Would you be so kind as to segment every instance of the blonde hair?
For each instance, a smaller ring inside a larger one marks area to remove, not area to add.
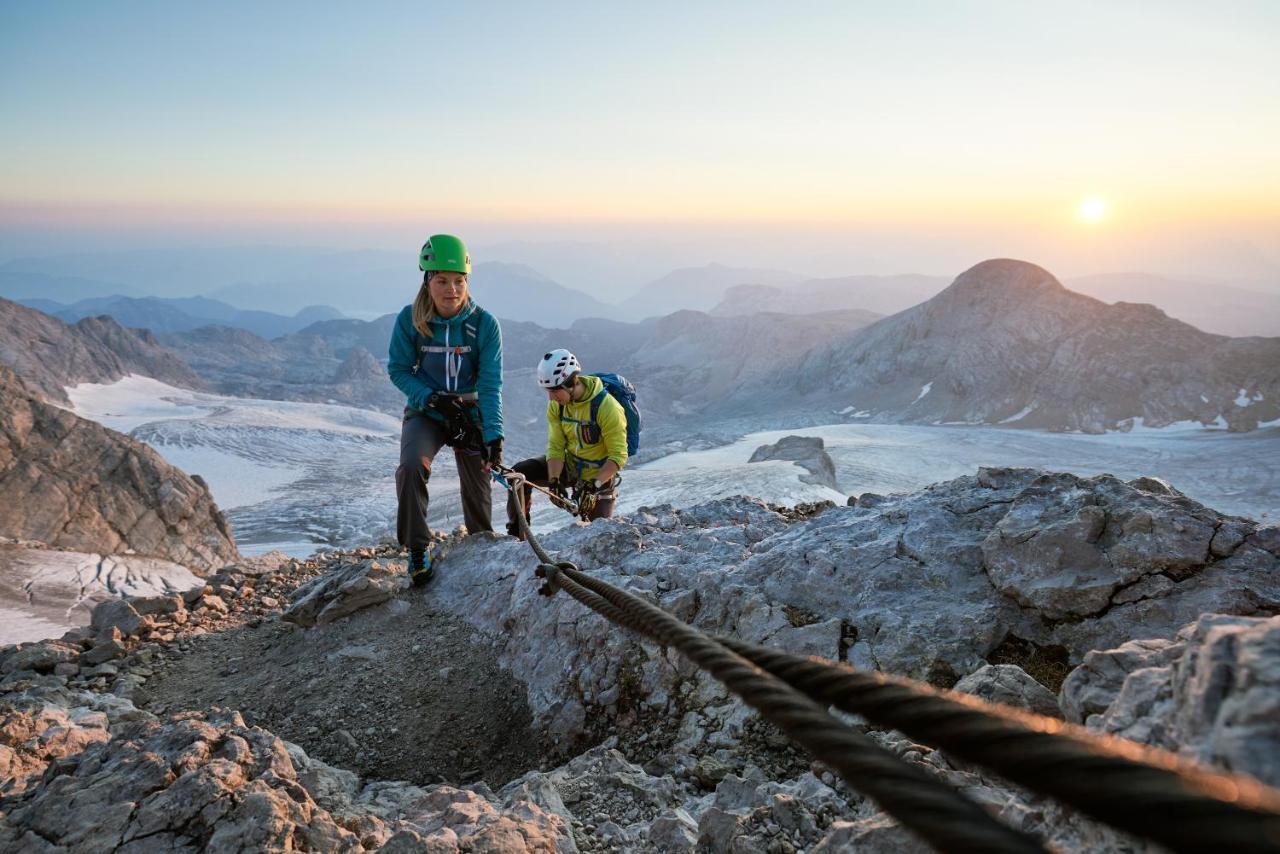
[[[427,339],[432,339],[432,334],[430,324],[438,315],[430,292],[429,283],[433,275],[440,271],[425,272],[423,281],[412,307],[412,322],[417,331]],[[469,284],[468,282],[467,295],[469,301]]]

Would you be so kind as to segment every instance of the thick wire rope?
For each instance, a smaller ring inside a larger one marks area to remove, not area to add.
[[[1213,773],[1165,752],[1121,738],[1101,736],[1062,721],[991,704],[967,695],[941,691],[914,681],[779,651],[720,636],[718,641],[821,703],[864,716],[869,721],[901,731],[913,739],[945,750],[959,759],[981,765],[1014,782],[1050,796],[1116,828],[1148,838],[1177,851],[1280,851],[1280,792],[1249,778]]]

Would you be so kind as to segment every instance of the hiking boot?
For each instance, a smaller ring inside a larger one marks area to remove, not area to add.
[[[413,586],[420,587],[426,584],[435,574],[430,554],[424,550],[412,549],[410,553],[408,572]]]
[[[520,526],[518,524],[508,523],[506,526],[506,531],[508,535],[523,541],[524,539]]]

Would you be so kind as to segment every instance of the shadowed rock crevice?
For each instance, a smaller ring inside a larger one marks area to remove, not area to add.
[[[1064,647],[1050,644],[1044,645],[1034,643],[1010,634],[986,656],[991,665],[1015,665],[1028,674],[1037,682],[1056,694],[1072,668],[1069,653]]]
[[[249,724],[261,726],[304,748],[313,757],[354,770],[372,780],[404,780],[420,785],[445,782],[460,784],[482,779],[496,786],[545,763],[551,754],[532,731],[525,686],[498,664],[494,645],[461,620],[433,605],[429,592],[408,587],[403,562],[366,560],[344,566],[293,591],[282,591],[280,599],[295,598],[321,581],[346,576],[358,590],[351,610],[308,629],[280,620],[252,620],[189,639],[186,652],[157,668],[138,698],[143,707],[163,713],[219,706],[241,710]],[[330,586],[330,597],[341,602],[342,593]]]

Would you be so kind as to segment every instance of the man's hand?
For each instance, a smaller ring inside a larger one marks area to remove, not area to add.
[[[585,519],[594,509],[597,501],[598,487],[593,480],[579,480],[576,486],[577,500],[580,516]]]

